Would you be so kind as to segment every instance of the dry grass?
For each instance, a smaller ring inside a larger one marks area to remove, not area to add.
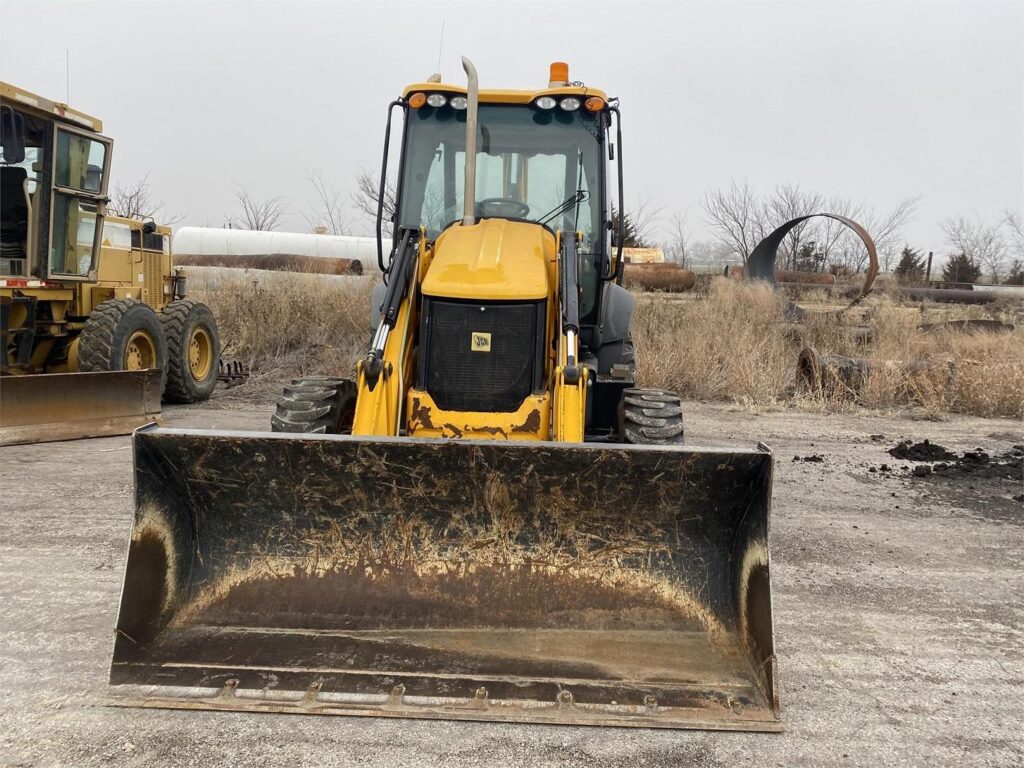
[[[792,367],[788,364],[789,350],[785,337],[779,331],[785,307],[785,299],[765,286],[749,287],[725,279],[713,281],[707,300],[663,301],[652,295],[642,297],[634,321],[633,336],[636,352],[638,381],[642,386],[662,388],[678,392],[685,397],[724,399],[763,404],[780,399],[788,382],[792,380]]]
[[[786,402],[814,410],[833,410],[858,406],[882,409],[916,407],[925,417],[954,412],[984,416],[1024,418],[1024,312],[1018,300],[975,306],[902,303],[874,294],[859,306],[839,313],[842,303],[820,291],[803,292],[798,303],[810,311],[803,324],[785,322],[786,296],[767,288],[715,277],[706,296],[661,293],[639,294],[634,329],[639,384],[673,390],[688,398],[731,401],[750,406],[768,406]],[[369,340],[369,296],[375,277],[356,278],[193,267],[189,269],[191,295],[210,304],[217,316],[227,356],[238,358],[264,376],[330,375],[349,376]],[[802,346],[812,346],[822,354],[867,359],[871,371],[857,386],[798,392],[795,383],[796,358]],[[926,331],[921,326],[952,319],[996,319],[1017,325],[1013,333],[962,333],[948,330]]]
[[[1019,418],[1024,416],[1024,316],[1020,303],[1010,301],[984,306],[902,304],[886,297],[872,296],[861,306],[839,313],[841,306],[823,292],[804,292],[799,303],[811,312],[802,324],[785,323],[786,297],[763,287],[715,279],[706,300],[669,301],[653,295],[641,296],[634,328],[639,382],[644,386],[666,388],[691,398],[722,400],[761,406],[787,401],[821,411],[857,405],[883,409],[913,406],[929,417],[949,412]],[[871,371],[854,386],[840,386],[797,393],[795,377],[796,358],[804,346],[814,347],[821,354],[864,359]],[[950,330],[925,330],[921,326],[953,319],[995,319],[1018,326],[1012,333],[966,333]]]
[[[356,360],[366,347],[370,338],[370,294],[375,278],[329,276],[236,269],[191,267],[188,271],[190,297],[207,303],[216,315],[225,357],[237,359],[250,366],[255,374],[271,375],[280,372],[286,377],[303,375],[352,376]]]

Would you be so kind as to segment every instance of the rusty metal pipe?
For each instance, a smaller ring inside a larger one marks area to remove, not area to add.
[[[995,291],[954,289],[942,289],[910,287],[906,288],[898,288],[887,292],[903,299],[918,301],[931,301],[943,303],[978,304],[987,304],[996,302],[1001,294]]]

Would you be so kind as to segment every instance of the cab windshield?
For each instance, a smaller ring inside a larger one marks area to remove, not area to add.
[[[583,238],[581,252],[593,254],[600,248],[601,221],[599,176],[601,155],[599,116],[585,111],[543,110],[527,105],[479,105],[475,205],[476,216],[524,220],[541,223],[556,231],[581,231]],[[409,112],[399,222],[402,227],[425,229],[431,240],[453,222],[462,218],[464,210],[466,112],[447,105],[435,109],[426,105]]]

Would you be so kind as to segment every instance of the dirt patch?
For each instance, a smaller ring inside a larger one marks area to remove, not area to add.
[[[909,441],[901,442],[889,450],[889,454],[898,459],[920,462],[951,460],[956,459],[956,455],[940,445],[932,443],[927,439],[914,444]]]
[[[948,452],[942,446],[932,445],[925,450],[913,451],[919,446],[910,446],[910,453],[917,455],[947,453],[949,458],[939,461],[929,461],[921,458],[909,460],[918,462],[916,466],[899,468],[892,474],[907,477],[916,482],[925,482],[932,489],[955,502],[957,507],[977,516],[990,520],[1019,525],[1024,524],[1024,464],[1024,445],[1014,445],[1010,450],[1003,453],[988,452],[980,448],[957,454]]]
[[[1004,480],[1021,483],[1024,476],[1024,446],[1017,445],[1006,453],[993,456],[980,448],[965,452],[959,457],[951,453],[948,461],[941,461],[934,464],[924,464],[910,470],[911,474],[918,477],[933,476],[937,477],[960,478],[970,477],[975,479]]]

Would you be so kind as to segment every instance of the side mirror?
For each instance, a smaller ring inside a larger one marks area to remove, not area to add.
[[[0,144],[2,144],[4,164],[15,164],[22,163],[25,159],[25,134],[24,119],[22,115],[11,108],[6,106],[0,108]]]

